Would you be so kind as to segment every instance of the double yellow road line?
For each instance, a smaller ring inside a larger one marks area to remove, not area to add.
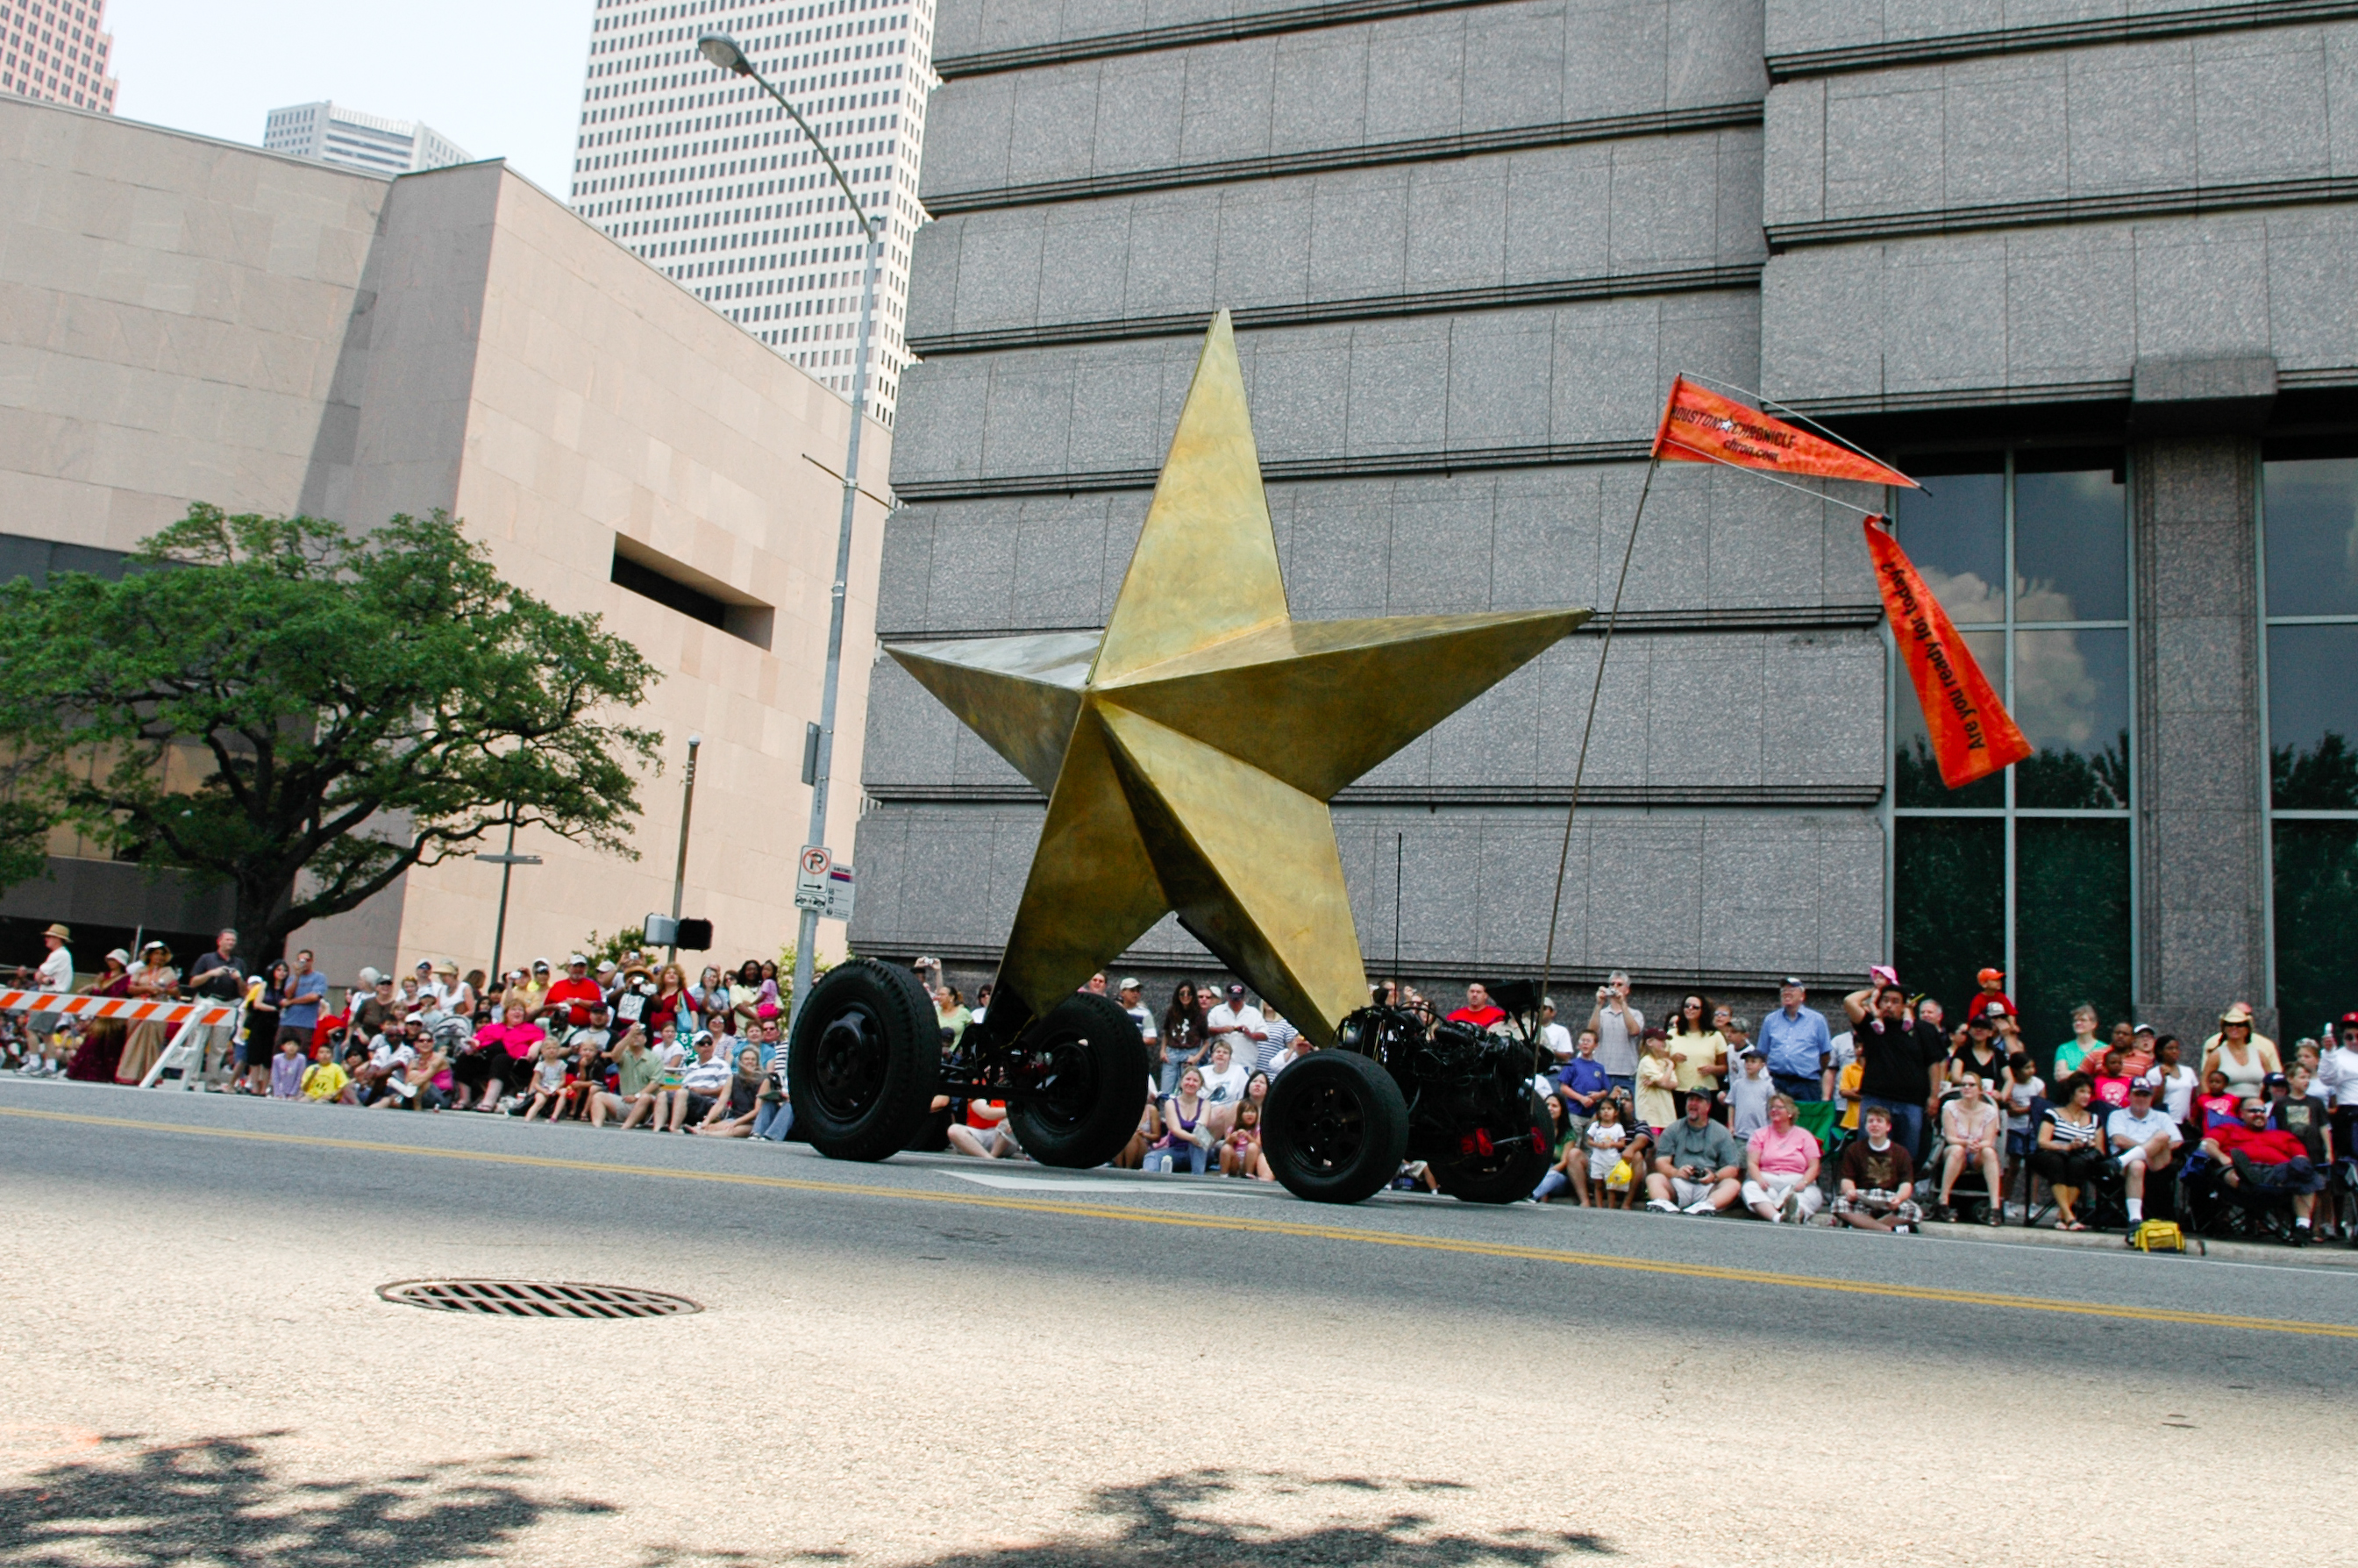
[[[2358,1340],[2358,1325],[2220,1314],[1776,1273],[1768,1271],[1596,1254],[1488,1241],[1428,1237],[1357,1227],[1228,1215],[1145,1210],[1125,1206],[571,1159],[190,1125],[0,1107],[0,1116],[193,1137],[473,1162],[1022,1212],[1146,1226],[1263,1235],[1780,1288],[2121,1320]]]

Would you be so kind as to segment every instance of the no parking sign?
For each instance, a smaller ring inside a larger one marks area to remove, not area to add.
[[[854,906],[854,874],[851,866],[834,864],[830,851],[820,846],[805,846],[799,855],[795,904],[797,908],[815,911],[827,918],[849,921]]]

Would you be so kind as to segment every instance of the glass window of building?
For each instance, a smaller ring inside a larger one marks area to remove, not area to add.
[[[2262,466],[2263,581],[2270,777],[2269,827],[2273,870],[2274,993],[2287,1038],[2322,1034],[2330,1021],[2358,1002],[2358,442],[2279,441],[2264,446]]]
[[[2130,604],[2125,459],[2120,449],[2020,449],[1989,453],[1918,457],[1903,463],[1926,487],[1895,498],[1897,535],[2034,748],[2033,757],[1958,792],[1942,785],[1913,688],[1896,652],[1890,661],[1893,734],[1891,900],[1896,965],[1907,984],[1954,1006],[1973,993],[1980,968],[2001,967],[2022,1014],[2023,1039],[2043,1061],[2070,1033],[2070,1010],[2082,1000],[2095,1004],[2106,1025],[2128,1016],[2134,989]]]

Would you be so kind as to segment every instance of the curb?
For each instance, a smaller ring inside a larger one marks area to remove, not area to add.
[[[2114,1253],[2134,1253],[2120,1233],[2107,1231],[2065,1232],[2045,1227],[2027,1227],[2012,1222],[2003,1227],[1930,1220],[1920,1227],[1925,1236],[1952,1241],[2100,1250]],[[2202,1238],[2206,1250],[2189,1249],[2187,1258],[2358,1270],[2358,1251],[2338,1239],[2297,1249],[2283,1245],[2232,1239]]]

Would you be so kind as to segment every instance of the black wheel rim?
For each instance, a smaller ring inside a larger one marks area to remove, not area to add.
[[[1291,1107],[1286,1120],[1287,1141],[1293,1163],[1322,1174],[1347,1167],[1366,1146],[1367,1114],[1359,1098],[1339,1083],[1314,1087]]]
[[[826,1023],[817,1040],[811,1066],[812,1095],[822,1116],[839,1123],[854,1122],[874,1106],[880,1097],[891,1064],[883,1030],[879,1021],[864,1007],[854,1005]]]
[[[1094,1056],[1086,1040],[1073,1035],[1046,1041],[1029,1050],[1028,1076],[1035,1088],[1026,1106],[1028,1115],[1053,1127],[1066,1130],[1079,1125],[1097,1103],[1097,1076]]]

